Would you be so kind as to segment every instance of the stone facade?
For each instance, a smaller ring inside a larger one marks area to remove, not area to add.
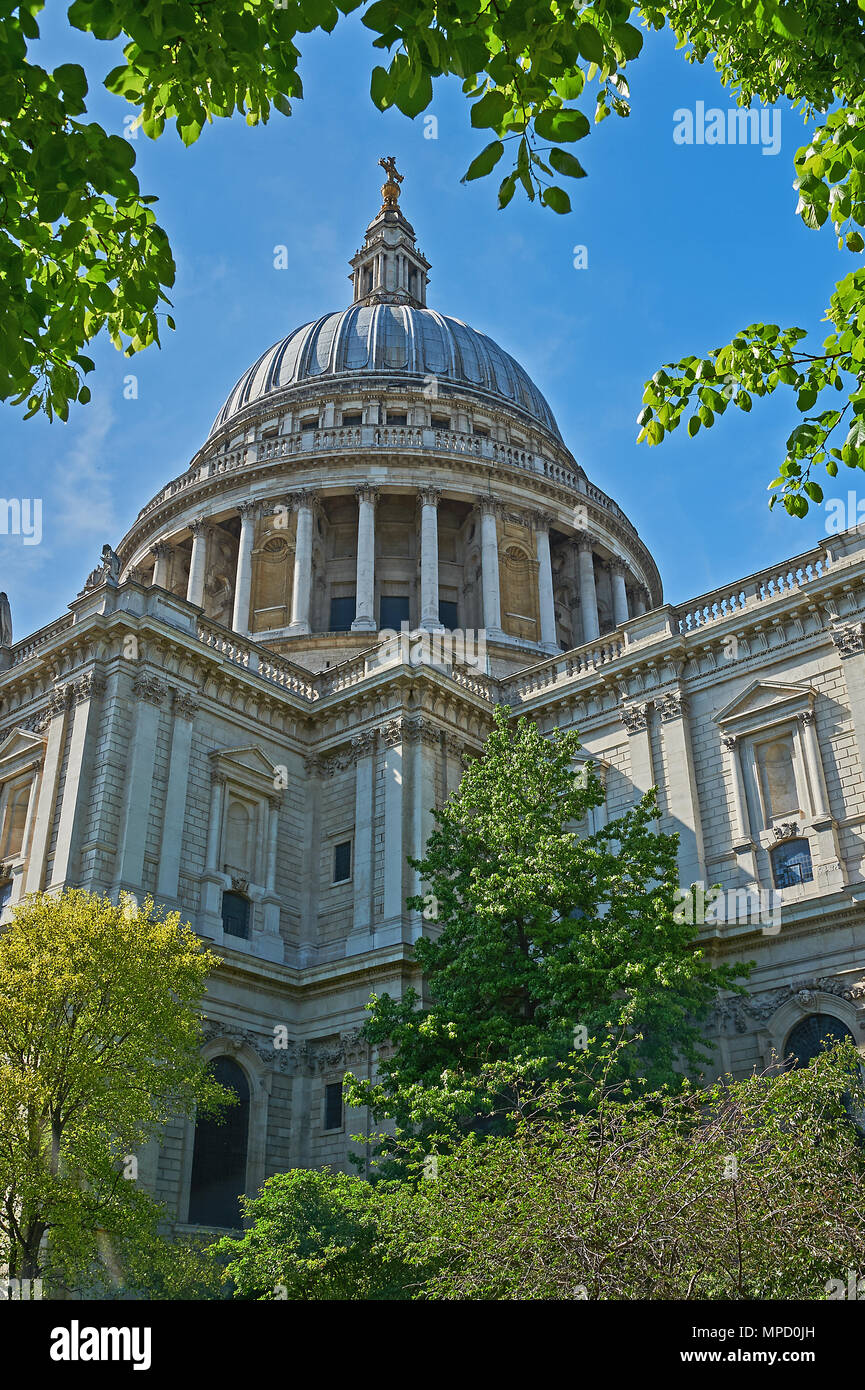
[[[747,996],[723,1002],[713,1022],[719,1069],[742,1074],[782,1049],[802,1018],[830,1015],[861,1041],[865,992],[862,903],[865,808],[865,538],[848,532],[789,562],[676,608],[664,604],[655,563],[620,508],[591,483],[567,449],[539,392],[495,343],[426,308],[426,263],[391,190],[352,263],[355,304],[276,345],[236,387],[191,467],[146,506],[116,552],[108,550],[65,616],[18,644],[0,648],[0,860],[4,912],[27,892],[78,885],[100,892],[146,894],[183,915],[222,957],[208,995],[208,1057],[236,1064],[247,1092],[241,1164],[248,1192],[269,1173],[297,1165],[348,1167],[349,1136],[365,1128],[366,1116],[344,1112],[333,1092],[346,1068],[368,1075],[376,1061],[357,1035],[371,989],[399,995],[416,980],[410,945],[429,925],[404,902],[420,886],[405,857],[422,853],[434,808],[457,786],[465,759],[481,750],[496,701],[533,716],[544,730],[576,727],[606,786],[606,804],[593,817],[617,816],[651,785],[659,787],[659,829],[679,831],[681,884],[721,885],[726,918],[708,913],[700,931],[714,958],[756,960]],[[178,1122],[141,1157],[141,1171],[184,1227],[197,1174],[194,1126]]]

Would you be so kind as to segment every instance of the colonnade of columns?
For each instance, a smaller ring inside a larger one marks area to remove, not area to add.
[[[379,489],[366,483],[355,489],[358,507],[356,562],[356,608],[352,631],[374,633],[378,626],[375,614],[375,516]],[[297,517],[289,636],[310,633],[314,520],[317,501],[313,490],[301,490],[287,498]],[[438,509],[441,491],[433,486],[423,486],[417,492],[420,525],[420,628],[432,631],[441,630],[439,610]],[[499,502],[487,494],[476,499],[480,526],[482,618],[488,641],[503,638],[499,567]],[[532,514],[535,539],[541,646],[551,653],[558,651],[550,536],[554,518],[541,512]],[[256,510],[256,503],[248,502],[239,505],[240,525],[232,621],[233,631],[248,636]],[[593,536],[580,531],[575,538],[583,642],[595,641],[600,634]],[[190,604],[203,605],[207,562],[208,520],[201,519],[191,522],[192,546],[186,596]],[[635,614],[631,614],[626,583],[627,565],[615,558],[609,562],[615,626],[647,610],[647,593],[639,587],[634,602]],[[161,541],[151,548],[155,560],[153,583],[167,588],[171,546]]]

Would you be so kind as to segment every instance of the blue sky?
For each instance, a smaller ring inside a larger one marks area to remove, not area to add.
[[[805,550],[826,534],[820,509],[803,522],[767,510],[766,493],[796,414],[790,397],[758,402],[749,416],[731,409],[714,429],[688,441],[681,430],[657,449],[635,444],[642,383],[663,361],[720,344],[755,319],[818,329],[833,283],[854,261],[837,249],[831,230],[810,233],[794,215],[792,155],[804,139],[801,118],[784,108],[780,154],[767,157],[758,146],[682,146],[672,141],[676,108],[734,105],[710,67],[688,66],[668,35],[648,35],[642,56],[629,70],[634,114],[626,121],[611,116],[577,148],[590,177],[571,184],[573,212],[564,218],[529,204],[519,193],[505,212],[497,212],[492,179],[461,186],[460,176],[488,137],[472,130],[459,81],[438,82],[433,106],[439,138],[425,139],[423,121],[375,111],[368,97],[369,71],[380,58],[355,14],[327,35],[299,35],[305,96],[289,120],[275,114],[267,127],[249,129],[241,119],[217,122],[188,150],[171,129],[157,143],[138,136],[136,165],[143,191],[158,194],[157,214],[171,240],[179,270],[173,298],[177,331],[130,362],[105,342],[96,344],[92,404],[75,408],[68,423],[21,419],[21,409],[0,405],[0,495],[43,498],[43,541],[26,547],[20,537],[0,536],[0,584],[11,596],[16,639],[61,614],[96,563],[104,540],[116,544],[138,511],[163,483],[184,470],[238,376],[268,346],[296,326],[349,302],[348,263],[379,203],[379,155],[394,153],[405,176],[402,205],[432,266],[428,303],[489,334],[522,362],[550,402],[567,443],[590,477],[624,507],[657,560],[668,601],[678,603]],[[130,108],[100,88],[115,59],[109,47],[67,29],[62,12],[43,17],[42,64],[82,60],[91,78],[90,115],[119,134]],[[276,245],[288,246],[289,269],[273,269]],[[138,377],[138,399],[124,398],[124,376]],[[573,268],[573,247],[588,249],[588,269]]]

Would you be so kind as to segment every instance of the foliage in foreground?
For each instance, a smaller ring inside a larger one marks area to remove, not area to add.
[[[120,1250],[153,1242],[161,1209],[136,1181],[136,1155],[163,1122],[179,1114],[217,1109],[232,1097],[210,1077],[200,1054],[203,1037],[200,1005],[206,979],[217,960],[174,912],[159,919],[149,898],[138,908],[129,897],[118,905],[82,890],[68,890],[60,896],[33,895],[15,908],[12,922],[0,936],[0,1194],[0,1261],[15,1278],[43,1278],[63,1287],[89,1278],[95,1264],[113,1265]]]
[[[360,1177],[316,1171],[294,1170],[268,1178],[256,1198],[243,1198],[244,1213],[253,1223],[241,1238],[224,1237],[213,1247],[227,1263],[225,1276],[235,1281],[236,1297],[255,1300],[341,1301],[356,1300],[379,1301],[411,1297],[410,1285],[417,1285],[417,1276],[398,1255],[390,1255],[382,1245],[378,1217],[388,1186],[375,1187]]]
[[[677,1081],[683,1068],[699,1074],[712,1058],[698,1023],[721,989],[731,989],[747,967],[712,966],[695,944],[696,928],[682,919],[675,836],[656,833],[653,795],[592,834],[585,833],[587,813],[604,800],[600,782],[591,770],[574,771],[579,735],[558,731],[548,738],[527,718],[513,723],[504,707],[498,707],[488,741],[436,818],[423,861],[413,861],[428,892],[408,903],[421,910],[433,903],[438,935],[415,942],[415,957],[423,973],[426,1007],[411,989],[399,1000],[373,995],[364,1034],[374,1045],[389,1044],[393,1051],[381,1059],[375,1084],[349,1077],[346,1094],[350,1105],[370,1107],[376,1119],[394,1119],[401,1138],[415,1132],[440,1152],[447,1134],[480,1124],[489,1108],[484,1068],[493,1062],[528,1056],[550,1065],[627,1016],[629,1028],[640,1036],[619,1060],[646,1077],[651,1088]]]
[[[415,1181],[372,1185],[361,1200],[362,1180],[333,1175],[292,1173],[272,1181],[263,1202],[230,1267],[241,1297],[335,1299],[400,1297],[428,1300],[671,1299],[825,1299],[850,1270],[865,1269],[865,1162],[860,1131],[850,1118],[865,1102],[855,1049],[848,1043],[820,1056],[807,1068],[723,1081],[707,1090],[633,1095],[607,1081],[618,1047],[608,1048],[603,1070],[590,1077],[571,1063],[539,1092],[532,1073],[512,1068],[494,1084],[508,1085],[522,1097],[516,1132],[480,1141],[470,1136]],[[581,1097],[588,1081],[595,1097],[591,1112],[571,1107],[575,1092]]]

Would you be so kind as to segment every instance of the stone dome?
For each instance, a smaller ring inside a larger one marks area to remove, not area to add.
[[[216,418],[210,433],[223,429],[238,412],[268,396],[325,378],[340,386],[348,379],[396,376],[429,379],[487,399],[490,403],[516,410],[561,440],[557,424],[547,401],[517,361],[489,337],[454,317],[408,303],[378,303],[356,303],[344,311],[331,313],[298,328],[270,348],[239,379]]]

